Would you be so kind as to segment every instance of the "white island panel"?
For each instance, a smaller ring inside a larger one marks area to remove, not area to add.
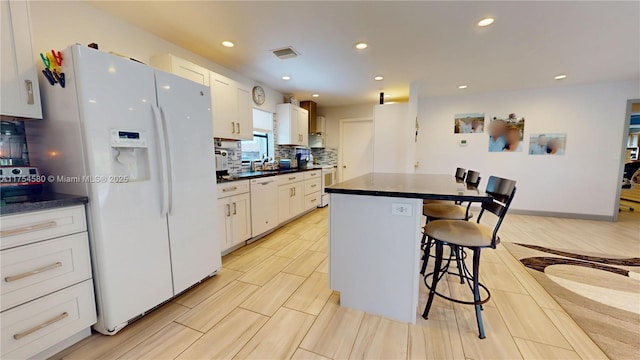
[[[330,200],[329,272],[331,289],[340,291],[340,304],[344,306],[406,322],[415,323],[418,300],[419,265],[422,212],[422,199],[330,193]],[[393,214],[393,208],[401,204],[405,211],[400,214]]]

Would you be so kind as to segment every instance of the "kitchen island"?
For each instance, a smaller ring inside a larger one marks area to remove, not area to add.
[[[489,198],[485,193],[456,180],[452,175],[370,173],[326,188],[330,196],[329,265],[330,288],[340,292],[340,302],[342,306],[353,308],[405,322],[415,323],[418,304],[421,226],[423,222],[422,211],[423,199],[481,202]]]

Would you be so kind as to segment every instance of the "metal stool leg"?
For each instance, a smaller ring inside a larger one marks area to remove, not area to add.
[[[442,263],[443,255],[443,245],[441,241],[436,241],[436,256],[434,269],[432,283],[427,303],[424,311],[422,316],[424,319],[428,319],[428,314],[434,298],[435,294],[436,287],[439,280]]]
[[[456,262],[460,279],[460,283],[464,285],[464,279],[462,261],[463,261],[462,250],[460,247],[453,245],[451,250],[455,252]]]
[[[425,273],[429,257],[430,257],[430,251],[433,244],[433,239],[429,237],[428,237],[424,250],[422,259],[423,261],[422,267],[420,273],[422,276]]]
[[[483,324],[481,310],[482,312],[482,305],[478,304],[481,300],[480,296],[479,277],[479,271],[480,257],[481,249],[477,248],[473,250],[473,271],[472,275],[473,281],[473,289],[475,305],[475,311],[477,323],[479,331],[479,338],[484,340],[485,334]]]

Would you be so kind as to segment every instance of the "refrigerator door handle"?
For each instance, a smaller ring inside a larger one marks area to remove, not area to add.
[[[161,174],[161,180],[162,184],[161,191],[161,216],[166,216],[168,212],[168,191],[169,193],[167,174],[168,176],[167,167],[167,156],[164,129],[159,108],[153,104],[151,105],[155,124],[157,132],[157,135],[160,152]]]
[[[167,129],[167,124],[169,117],[162,107],[159,107],[160,110],[161,120],[164,132],[164,147],[166,154],[167,183],[167,211],[170,216],[172,212],[173,198],[173,185],[174,175],[171,158],[170,156],[171,152],[169,139]]]

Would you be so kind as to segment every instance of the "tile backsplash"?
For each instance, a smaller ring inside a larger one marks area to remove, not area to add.
[[[323,165],[327,165],[338,166],[338,148],[332,148],[328,147],[326,148],[314,148],[310,150],[316,161],[317,159],[318,164]]]

